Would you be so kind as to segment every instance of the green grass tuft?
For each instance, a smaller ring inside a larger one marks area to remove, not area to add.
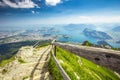
[[[20,57],[18,57],[18,62],[23,63],[27,63]]]
[[[2,74],[5,74],[8,70],[7,69],[3,69],[2,72]]]
[[[29,78],[29,76],[25,76],[22,80],[25,80]]]
[[[117,48],[110,48],[113,50],[120,50]]]

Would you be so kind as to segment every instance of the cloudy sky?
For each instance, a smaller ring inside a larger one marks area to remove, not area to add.
[[[61,24],[78,23],[120,23],[120,0],[0,0],[0,24],[3,25],[9,25],[30,24]]]

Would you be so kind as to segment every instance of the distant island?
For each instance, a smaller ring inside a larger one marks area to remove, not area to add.
[[[120,26],[113,28],[112,31],[120,32]]]
[[[113,38],[106,33],[101,31],[99,31],[86,28],[83,30],[83,33],[85,36],[97,39],[102,40],[111,39]]]
[[[120,44],[120,40],[116,42],[116,43]]]

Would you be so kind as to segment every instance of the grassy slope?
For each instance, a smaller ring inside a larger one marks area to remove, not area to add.
[[[83,80],[120,80],[120,79],[116,74],[115,76],[114,72],[104,67],[99,66],[90,61],[87,60],[81,57],[79,57],[73,54],[58,47],[57,48],[57,58],[60,62],[62,66],[69,76],[70,76],[71,80],[80,80],[78,79]]]

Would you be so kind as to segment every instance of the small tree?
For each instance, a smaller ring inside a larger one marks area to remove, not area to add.
[[[92,43],[88,41],[84,41],[82,45],[87,46],[93,46],[93,44]]]

